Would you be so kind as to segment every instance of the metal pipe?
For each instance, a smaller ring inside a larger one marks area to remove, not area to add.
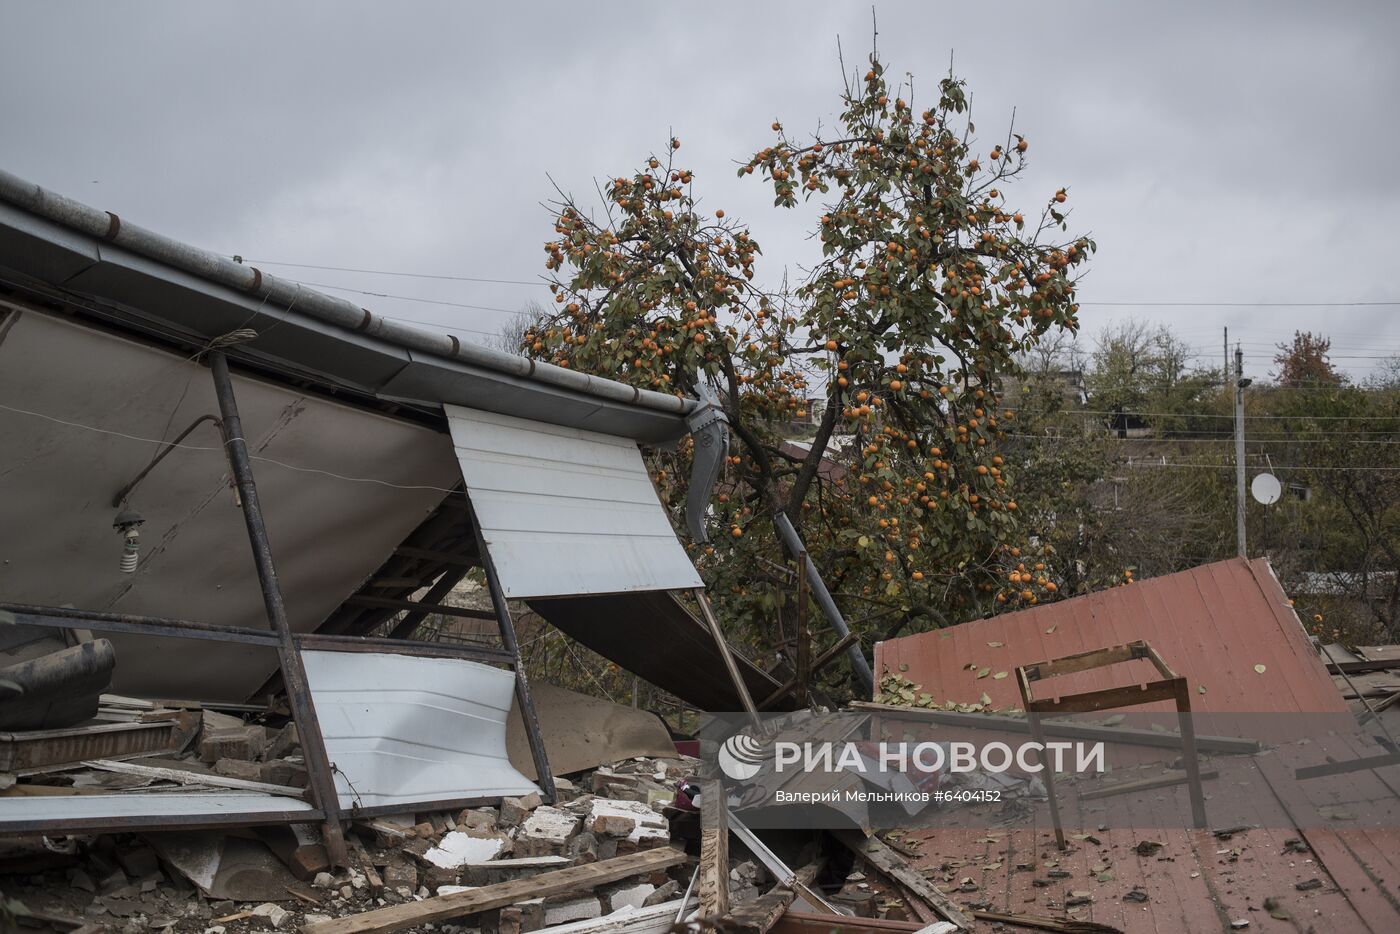
[[[375,336],[405,348],[570,390],[581,394],[673,414],[686,414],[697,405],[693,399],[633,387],[625,384],[465,342],[452,335],[418,329],[383,318],[345,299],[336,298],[219,255],[169,238],[45,189],[0,170],[0,199],[41,217],[228,288],[281,307],[295,307],[296,312],[353,332]]]
[[[145,635],[203,639],[215,641],[237,642],[275,647],[278,643],[277,634],[267,631],[176,619],[11,603],[0,603],[0,610],[14,614],[20,623],[63,629],[89,629],[101,632],[128,632]]]
[[[842,640],[850,635],[849,627],[826,586],[815,564],[807,553],[806,547],[786,513],[778,512],[774,517],[774,524],[785,546],[794,557],[802,557],[813,598],[821,608],[831,627]],[[872,668],[861,650],[859,642],[850,644],[847,653],[855,672],[865,691],[873,696],[874,685]]]
[[[752,724],[757,731],[762,732],[762,723],[756,707],[734,659],[733,654],[728,644],[703,588],[695,588],[693,593],[718,651],[734,686],[736,693]]]
[[[328,857],[335,866],[348,866],[348,855],[341,825],[339,801],[333,773],[312,698],[303,661],[286,613],[251,467],[247,443],[244,437],[226,356],[223,351],[212,351],[209,360],[220,411],[226,451],[239,496],[267,615],[272,628],[279,638],[279,662],[294,721],[297,725],[310,782],[318,806],[325,816],[323,827]]]
[[[489,594],[498,619],[499,630],[505,650],[512,656],[515,678],[516,698],[521,710],[522,718],[537,775],[537,780],[548,804],[554,804],[558,798],[528,680],[520,654],[513,622],[506,597],[480,527],[473,512],[472,521],[475,528],[478,553],[484,569]]]

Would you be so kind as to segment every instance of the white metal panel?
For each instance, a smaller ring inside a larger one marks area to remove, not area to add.
[[[170,792],[128,792],[117,794],[88,794],[53,796],[17,796],[0,799],[0,831],[9,823],[50,823],[56,825],[65,822],[115,820],[138,822],[175,818],[252,817],[258,815],[281,815],[314,811],[313,805],[299,799],[266,794],[233,791],[213,792]]]
[[[474,510],[507,597],[517,598],[695,588],[703,583],[675,534],[660,503],[637,445],[626,439],[449,405],[447,409],[456,453]]]
[[[539,788],[509,764],[506,748],[506,719],[511,707],[515,680],[513,673],[467,660],[349,652],[305,651],[303,655],[309,685],[336,780],[341,807],[374,808],[401,804],[407,811],[422,803],[469,798],[527,794]]]

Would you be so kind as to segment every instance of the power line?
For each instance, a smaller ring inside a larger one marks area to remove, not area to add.
[[[302,285],[348,292],[374,297],[403,300],[407,301],[467,309],[489,311],[513,315],[519,315],[527,313],[519,309],[507,309],[491,306],[485,306],[379,292],[329,284],[302,281]]]
[[[1167,412],[1142,412],[1127,410],[1123,411],[1082,409],[1069,411],[1062,413],[1041,413],[1046,414],[1128,416],[1139,417],[1195,418],[1216,418],[1233,420],[1235,416],[1230,414]],[[1319,416],[1263,415],[1245,415],[1244,418],[1255,420],[1383,420],[1396,418],[1396,416],[1377,415],[1373,416]]]
[[[1071,436],[1041,435],[1018,433],[1006,433],[1005,437],[1047,441],[1067,440],[1071,438],[1086,438],[1090,440],[1104,440],[1119,443],[1154,443],[1166,445],[1178,443],[1233,443],[1233,436],[1222,436],[1215,438],[1199,438],[1115,437],[1107,435],[1089,436]],[[1334,437],[1344,436],[1350,433],[1338,433],[1324,437],[1303,439],[1295,438],[1266,437],[1262,438],[1251,436],[1247,438],[1247,444],[1332,444],[1336,445],[1357,444],[1400,445],[1400,439],[1361,439],[1341,442],[1330,440]]]
[[[1280,471],[1294,470],[1299,471],[1355,472],[1400,472],[1400,467],[1346,467],[1299,465],[1275,465],[1274,469]],[[1143,461],[1135,463],[1131,462],[1119,465],[1134,468],[1138,467],[1167,468],[1210,468],[1235,470],[1236,466],[1232,463],[1190,462],[1170,462]]]
[[[10,406],[0,403],[0,410],[33,417],[68,427],[143,443],[200,452],[212,452],[223,453],[224,448],[195,445],[181,443],[175,444],[84,424],[33,411]],[[249,454],[251,460],[270,464],[298,472],[318,474],[349,482],[367,483],[404,490],[435,491],[445,493],[454,493],[459,491],[430,485],[405,485],[375,478],[350,476],[319,468],[290,464],[263,456]]]
[[[1336,307],[1383,307],[1400,306],[1400,300],[1394,301],[1379,301],[1298,302],[1244,302],[1222,301],[1082,301],[1077,303],[1082,306],[1115,307],[1262,307],[1266,308],[1281,307],[1329,308]]]
[[[414,273],[397,271],[363,269],[359,268],[256,260],[248,260],[249,265],[264,265],[366,274],[410,278],[481,283],[538,286],[548,284],[542,279],[532,281],[451,275]]]
[[[1183,301],[1163,300],[1145,300],[1141,301],[1082,301],[1077,303],[1082,306],[1113,307],[1263,307],[1383,307],[1400,306],[1400,300],[1360,300],[1325,302],[1214,301],[1192,300]],[[458,275],[424,273],[262,260],[246,260],[249,264],[275,266],[435,280],[531,286],[546,285],[545,279],[521,280]]]

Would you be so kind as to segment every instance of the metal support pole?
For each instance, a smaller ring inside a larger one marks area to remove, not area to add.
[[[1188,684],[1184,678],[1176,679],[1176,704],[1178,712],[1179,729],[1182,740],[1182,756],[1183,766],[1186,773],[1194,827],[1204,829],[1207,825],[1207,819],[1202,788],[1198,754],[1190,703],[1190,692]]]
[[[1054,768],[1046,761],[1044,736],[1042,731],[1039,713],[1027,710],[1028,726],[1036,749],[1037,761],[1041,768],[1041,773],[1047,793],[1047,800],[1057,847],[1062,851],[1068,849],[1062,824],[1054,781]]]
[[[795,627],[796,633],[795,658],[796,700],[800,706],[808,706],[812,675],[811,662],[811,647],[808,629],[808,613],[809,593],[805,574],[800,567],[797,574]],[[804,551],[798,558],[799,565],[805,566],[807,556]]]
[[[272,556],[226,358],[222,352],[214,351],[209,359],[221,416],[225,446],[245,520],[268,619],[279,640],[278,649],[280,668],[299,735],[312,792],[324,817],[323,829],[328,858],[334,866],[349,866],[335,780],[312,699],[303,662],[288,619]]]
[[[774,516],[774,524],[785,546],[794,557],[802,556],[813,597],[822,610],[833,630],[843,639],[849,635],[849,629],[839,609],[821,577],[816,565],[807,554],[807,550],[791,521],[784,513],[780,512]],[[851,644],[847,651],[857,677],[865,691],[873,696],[874,684],[872,670],[858,643]]]
[[[742,677],[703,588],[695,588],[693,592],[703,616],[741,702],[755,730],[762,732],[762,723],[753,700]]]
[[[546,802],[552,804],[557,800],[557,793],[551,769],[549,765],[528,680],[520,654],[513,622],[504,592],[474,513],[472,519],[476,531],[478,552],[485,573],[489,594],[497,616],[498,625],[504,648],[514,658],[515,691],[537,775],[537,783],[541,788]]]
[[[1235,355],[1235,440],[1237,555],[1242,558],[1247,558],[1246,533],[1246,478],[1245,455],[1244,392],[1245,384],[1243,376],[1243,356],[1242,349],[1237,348]]]

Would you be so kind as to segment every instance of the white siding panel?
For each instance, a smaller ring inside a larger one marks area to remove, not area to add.
[[[506,720],[514,697],[514,674],[469,660],[350,652],[303,651],[303,660],[343,808],[401,805],[406,812],[433,801],[526,794],[538,789],[509,763],[506,747]]]
[[[631,440],[449,405],[445,407],[466,487],[504,591],[512,598],[684,589],[702,586],[701,579],[677,538],[656,495],[638,447]]]

